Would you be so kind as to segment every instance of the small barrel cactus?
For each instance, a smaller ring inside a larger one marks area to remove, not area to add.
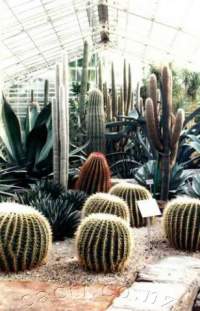
[[[172,246],[178,249],[190,251],[200,251],[200,200],[196,199],[188,198],[178,198],[169,202],[165,209],[163,218],[164,228],[165,234],[169,241]]]
[[[88,158],[80,169],[80,173],[75,186],[76,189],[81,190],[87,193],[88,194],[90,194],[98,192],[108,192],[111,186],[111,175],[109,166],[105,157],[102,153],[96,152],[90,154]]]
[[[93,213],[105,213],[115,215],[129,222],[130,221],[129,217],[129,210],[127,205],[125,201],[118,197],[117,196],[106,193],[98,193],[91,195],[86,201],[83,207],[82,214],[83,218]]]
[[[23,205],[15,203],[1,203],[0,206],[0,271],[11,272],[17,272],[32,268],[45,262],[51,245],[52,237],[50,226],[45,217],[33,208]]]
[[[117,272],[123,270],[129,258],[131,253],[132,243],[132,235],[131,230],[127,222],[119,217],[113,215],[105,214],[92,214],[84,219],[78,229],[76,239],[76,244],[79,262],[82,267],[88,270],[96,272]]]
[[[140,200],[150,199],[152,197],[150,192],[145,188],[142,186],[136,184],[132,184],[125,182],[121,182],[112,187],[109,192],[120,197],[126,201],[129,207],[130,215],[130,222],[132,227],[141,227],[146,225],[147,223],[146,219],[142,218],[141,214],[137,205],[137,201]]]

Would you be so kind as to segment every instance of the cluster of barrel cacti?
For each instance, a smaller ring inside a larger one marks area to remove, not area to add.
[[[116,119],[118,115],[128,115],[128,114],[132,109],[133,111],[133,99],[132,82],[131,67],[129,63],[128,67],[128,71],[127,68],[126,60],[124,60],[123,73],[123,81],[122,86],[121,86],[118,91],[116,84],[115,71],[114,65],[112,62],[111,69],[111,92],[109,93],[106,81],[102,86],[103,92],[104,104],[107,122],[109,122]],[[102,77],[102,72],[101,75]]]
[[[171,71],[168,66],[164,66],[162,70],[161,76],[160,87],[161,98],[162,99],[158,99],[159,95],[156,76],[153,73],[150,77],[149,90],[149,98],[146,99],[145,108],[145,115],[147,128],[149,137],[152,145],[158,153],[158,159],[160,163],[162,177],[161,180],[162,181],[161,188],[161,200],[165,201],[168,199],[169,185],[171,169],[175,163],[178,149],[179,138],[181,133],[184,121],[184,109],[179,109],[174,117],[172,103],[173,105],[172,92],[172,75]],[[159,100],[161,100],[162,109],[160,109],[159,104]]]
[[[188,198],[178,198],[169,202],[165,209],[163,219],[165,234],[169,241],[172,246],[178,249],[190,251],[199,251],[200,249],[200,200],[196,199]]]
[[[103,103],[103,96],[100,90],[96,89],[93,89],[89,94],[88,104],[87,115],[87,120],[86,124],[87,130],[87,139],[89,144],[87,149],[88,153],[95,151],[105,153],[106,148],[105,127],[105,117]]]
[[[30,269],[43,263],[47,258],[48,253],[51,246],[52,239],[52,235],[49,223],[48,222],[45,217],[33,208],[15,203],[0,203],[0,250],[1,248],[0,257],[0,271],[11,272],[17,272],[23,270]]]
[[[67,70],[68,68],[68,60],[66,56],[67,55],[63,55],[62,64],[56,64],[56,80],[55,87],[56,85],[55,99],[52,103],[52,112],[53,146],[53,163],[54,183],[62,185],[66,190],[68,186],[68,180],[69,158],[69,110],[68,87],[68,80],[67,82],[68,74]]]
[[[118,196],[124,200],[127,204],[129,208],[130,216],[130,223],[132,227],[136,227],[136,228],[144,226],[146,226],[147,223],[146,218],[143,218],[139,210],[137,203],[138,200],[145,200],[150,199],[152,198],[151,194],[147,189],[142,186],[125,182],[120,182],[112,187],[109,192],[110,193],[114,195]]]
[[[94,152],[89,155],[89,156],[80,169],[80,173],[76,183],[76,189],[81,190],[89,194],[95,193],[98,192],[108,192],[111,186],[111,174],[109,166],[105,157],[102,153],[98,152]]]

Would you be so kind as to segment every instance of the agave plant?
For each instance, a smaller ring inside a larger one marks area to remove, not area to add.
[[[151,189],[155,198],[158,199],[160,194],[161,188],[161,175],[159,166],[157,161],[153,160],[150,160],[138,169],[135,174],[134,179],[140,184],[146,187],[147,188],[149,188],[148,181],[149,180],[153,180],[153,184],[152,189]],[[185,186],[192,174],[191,172],[184,171],[183,166],[177,164],[173,167],[170,178],[169,193],[169,197],[170,199],[175,197]]]
[[[63,240],[67,237],[72,237],[74,234],[80,222],[80,215],[82,207],[87,197],[85,193],[81,191],[75,191],[71,190],[65,191],[63,189],[60,185],[56,185],[52,182],[48,180],[44,180],[31,185],[30,186],[30,190],[25,191],[24,193],[17,196],[17,201],[22,204],[31,206],[35,208],[41,212],[48,220],[51,226],[54,240]]]
[[[51,106],[47,105],[39,114],[35,106],[30,109],[28,109],[26,119],[23,126],[17,116],[3,95],[2,109],[1,118],[2,118],[0,136],[6,152],[6,159],[8,165],[15,165],[26,170],[27,174],[31,177],[41,177],[51,173],[51,163],[52,141],[51,112]],[[5,159],[1,157],[2,161],[5,161]]]
[[[200,174],[195,175],[192,179],[192,181],[187,183],[183,188],[181,192],[183,194],[187,195],[187,196],[200,199]]]

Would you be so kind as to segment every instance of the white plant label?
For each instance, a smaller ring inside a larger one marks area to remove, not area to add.
[[[147,181],[146,179],[146,184],[149,185],[153,185],[154,183],[153,179],[148,179]]]
[[[137,201],[137,204],[141,214],[143,218],[147,218],[155,216],[157,216],[161,215],[161,212],[159,208],[156,200],[154,199],[150,199],[146,200],[141,200]]]

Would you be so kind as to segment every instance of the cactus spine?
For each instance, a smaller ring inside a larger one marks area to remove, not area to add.
[[[79,227],[77,232],[76,243],[77,252],[80,265],[85,269],[92,271],[99,272],[115,272],[122,271],[126,265],[130,256],[133,244],[132,239],[132,234],[129,225],[123,220],[119,217],[111,215],[105,214],[94,214],[85,218]]]
[[[54,101],[53,100],[52,115],[53,141],[53,159],[54,181],[57,184],[61,184],[67,190],[68,182],[69,156],[69,109],[68,92],[67,85],[68,87],[67,79],[66,64],[68,64],[67,58],[63,55],[63,62],[62,66],[59,64],[56,65],[56,97]]]
[[[125,220],[129,223],[130,219],[128,206],[125,201],[124,201],[120,198],[114,195],[112,195],[108,193],[98,193],[91,195],[86,201],[82,210],[82,214],[83,218],[84,218],[94,213],[105,213],[115,215]]]
[[[46,261],[50,247],[51,247],[52,237],[50,226],[45,217],[34,209],[33,208],[15,203],[1,203],[0,206],[0,271],[11,272],[17,272],[32,268],[41,264]]]
[[[88,106],[87,127],[87,135],[89,142],[88,151],[89,153],[93,151],[99,151],[105,153],[105,119],[103,103],[103,96],[101,92],[97,89],[95,89],[90,92],[89,97]]]
[[[116,90],[115,79],[114,64],[112,62],[111,73],[111,84],[112,88],[111,86],[112,92],[112,118],[117,116],[118,112],[117,105],[117,94]]]
[[[177,198],[177,199],[170,201],[165,209],[163,219],[165,234],[169,241],[172,246],[178,249],[190,251],[200,251],[200,226],[199,228],[200,220],[200,200],[196,199],[186,198]]]
[[[45,106],[48,105],[48,101],[49,91],[49,81],[47,80],[45,80],[44,85],[44,104]]]
[[[86,41],[84,42],[83,59],[82,75],[81,80],[80,97],[80,115],[81,123],[83,126],[85,115],[85,106],[87,90],[88,78],[88,67],[89,53],[89,49],[88,42]]]
[[[151,75],[150,80],[150,90],[149,90],[151,98],[147,98],[145,105],[146,110],[145,115],[148,133],[153,146],[157,150],[158,154],[158,159],[160,163],[161,167],[162,180],[161,187],[161,200],[165,201],[168,199],[169,185],[171,170],[176,160],[176,156],[178,148],[179,139],[181,131],[183,126],[184,118],[184,111],[181,109],[178,110],[177,115],[175,120],[175,124],[173,124],[172,111],[172,77],[170,69],[167,66],[163,67],[160,84],[161,84],[162,110],[162,116],[159,116],[158,107],[158,102],[157,81],[155,75]]]
[[[103,154],[98,152],[95,152],[90,154],[88,158],[80,169],[80,172],[79,177],[76,183],[76,189],[84,191],[89,194],[90,194],[98,192],[108,192],[111,186],[111,175],[109,166],[105,157]]]
[[[146,219],[142,218],[142,217],[138,208],[137,203],[138,200],[143,200],[151,198],[151,195],[149,191],[145,188],[141,186],[136,184],[132,184],[124,182],[122,182],[117,184],[110,189],[109,193],[116,195],[122,198],[128,204],[130,213],[130,222],[132,227],[139,227],[146,226],[147,222],[146,223]]]

